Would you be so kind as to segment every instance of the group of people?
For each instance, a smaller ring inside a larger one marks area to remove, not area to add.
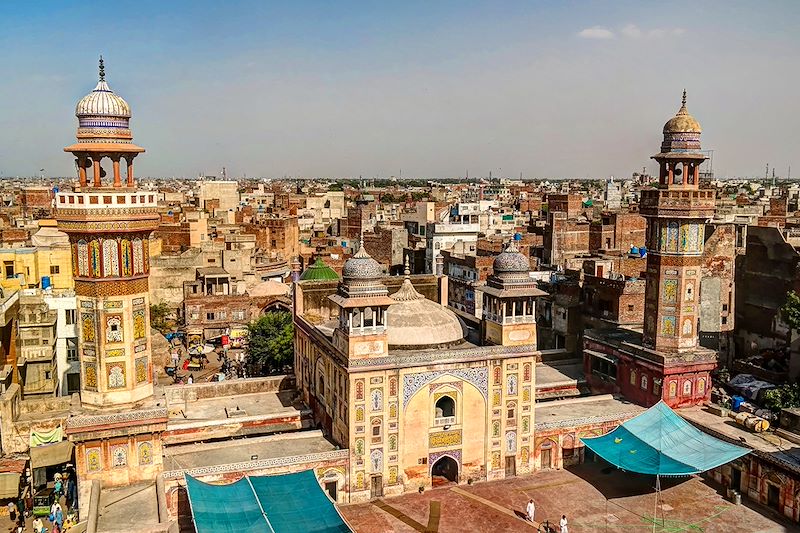
[[[73,511],[77,506],[77,485],[74,471],[67,470],[64,474],[59,472],[54,475],[53,482],[53,500],[46,518],[49,526],[45,526],[45,520],[37,515],[32,522],[33,533],[61,533],[69,529],[76,521]],[[10,502],[7,507],[10,519],[14,525],[13,533],[24,533],[26,526],[26,518],[34,513],[33,499],[29,497],[18,502]],[[63,495],[67,509],[67,513],[62,507],[60,502]]]
[[[535,512],[535,504],[533,499],[530,499],[526,507],[526,513],[528,521],[534,522]],[[568,533],[568,522],[566,516],[563,514],[559,522],[559,533]],[[550,531],[555,531],[551,529]]]

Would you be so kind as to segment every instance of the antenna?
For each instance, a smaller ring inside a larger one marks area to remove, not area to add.
[[[764,180],[768,179],[769,175],[769,165],[768,162],[766,165],[765,176]]]

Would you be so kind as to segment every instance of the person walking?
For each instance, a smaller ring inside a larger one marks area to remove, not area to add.
[[[16,522],[17,512],[17,507],[15,503],[13,502],[9,502],[8,505],[9,516],[12,523]]]
[[[194,381],[193,375],[191,374],[190,374],[187,380],[188,385],[189,384],[192,384]]]
[[[44,533],[45,529],[44,528],[44,524],[41,518],[40,517],[36,517],[33,522],[33,527],[34,533]]]
[[[561,519],[559,523],[560,527],[560,533],[568,533],[568,523],[565,515],[562,515]]]
[[[528,503],[526,508],[526,512],[528,520],[532,522],[534,521],[535,509],[535,505],[533,499],[530,499]]]

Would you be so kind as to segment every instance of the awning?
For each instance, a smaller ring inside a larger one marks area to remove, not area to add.
[[[19,497],[19,487],[21,475],[18,473],[9,472],[5,473],[0,473],[0,499],[15,498]]]
[[[309,470],[303,472],[270,476],[247,476],[231,484],[221,485],[206,484],[188,475],[185,476],[191,511],[197,533],[242,533],[257,532],[286,533],[290,532],[347,533],[352,531],[339,513],[335,505],[322,490],[313,471]]]
[[[39,468],[67,463],[72,461],[72,455],[74,444],[69,441],[61,441],[61,442],[34,447],[30,449],[31,464],[32,468]]]
[[[662,400],[643,413],[631,419],[604,436],[591,438],[581,438],[586,447],[608,462],[625,471],[666,476],[690,475],[706,471],[727,463],[749,453],[749,449],[730,444],[700,431],[670,409]]]

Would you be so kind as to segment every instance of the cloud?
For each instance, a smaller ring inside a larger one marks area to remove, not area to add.
[[[647,30],[643,30],[634,24],[628,24],[621,29],[620,33],[623,37],[631,39],[639,39],[643,38],[652,39],[657,39],[669,36],[677,36],[685,33],[685,29],[677,27],[675,28],[655,28]]]
[[[580,31],[577,35],[582,38],[589,39],[611,39],[615,37],[615,34],[610,30],[606,28],[599,26],[593,26],[593,27],[584,29]]]
[[[642,35],[642,31],[635,24],[629,24],[622,28],[621,33],[624,36],[630,38],[640,38]]]

